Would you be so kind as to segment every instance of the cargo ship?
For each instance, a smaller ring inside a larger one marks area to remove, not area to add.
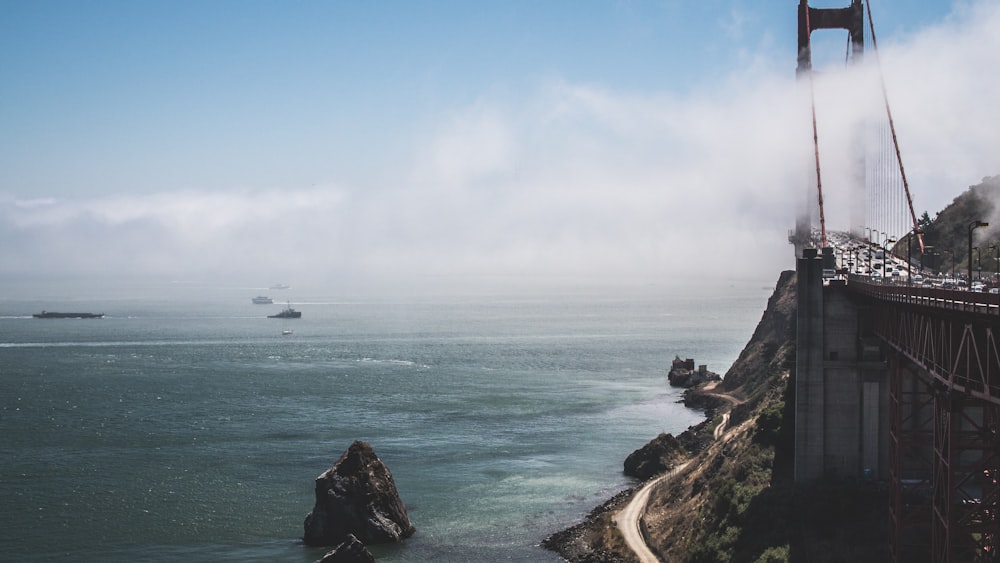
[[[289,306],[288,306],[280,312],[274,315],[269,315],[268,318],[301,318],[302,313],[293,309]]]
[[[51,312],[42,310],[42,312],[33,314],[33,317],[38,318],[84,318],[88,319],[95,318],[104,318],[104,313],[71,312]]]

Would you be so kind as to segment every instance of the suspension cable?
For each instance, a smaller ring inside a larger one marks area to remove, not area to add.
[[[817,189],[820,218],[821,236],[821,243],[823,248],[827,247],[827,239],[825,225],[825,217],[823,201],[822,183],[821,179],[816,109],[813,73],[811,57],[811,28],[809,16],[809,8],[806,4],[805,11],[805,19],[807,36],[809,39],[809,53],[810,57],[808,74],[811,105],[812,127],[813,131],[815,163],[817,182]]]
[[[865,2],[867,10],[873,49],[875,57],[885,107],[896,157],[913,225],[913,232],[918,238],[921,255],[925,250],[923,238],[919,228],[919,223],[915,213],[911,194],[906,176],[889,102],[883,73],[878,52],[877,43],[870,4],[870,0]]]

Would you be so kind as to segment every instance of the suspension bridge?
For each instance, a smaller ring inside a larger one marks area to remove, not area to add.
[[[801,0],[798,7],[798,75],[800,85],[809,91],[813,146],[806,202],[788,239],[795,245],[798,294],[795,418],[795,480],[856,479],[889,489],[889,549],[892,562],[1000,561],[1000,330],[1000,294],[972,290],[971,252],[973,237],[986,224],[981,217],[968,217],[969,269],[964,290],[954,275],[951,284],[924,285],[926,245],[913,204],[885,81],[880,77],[876,95],[880,96],[885,116],[858,129],[854,150],[851,199],[866,202],[852,209],[848,231],[828,233],[824,205],[821,140],[812,64],[812,33],[823,28],[848,31],[847,61],[855,65],[868,55],[870,64],[881,66],[870,4],[857,0],[842,8],[815,8]]]

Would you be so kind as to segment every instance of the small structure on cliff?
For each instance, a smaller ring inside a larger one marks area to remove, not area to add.
[[[305,518],[303,542],[312,546],[338,546],[345,543],[352,535],[363,544],[398,542],[413,535],[415,529],[409,519],[404,505],[399,496],[390,471],[367,442],[355,441],[333,466],[317,477],[315,483],[315,507]]]
[[[705,382],[714,381],[721,381],[721,377],[716,373],[707,370],[707,365],[700,365],[695,369],[694,359],[689,359],[682,360],[676,355],[667,377],[671,386],[689,388]]]

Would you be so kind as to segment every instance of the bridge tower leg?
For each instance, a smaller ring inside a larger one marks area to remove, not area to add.
[[[845,29],[849,33],[851,45],[851,59],[854,64],[862,60],[864,49],[864,12],[861,0],[852,0],[848,8],[814,8],[809,6],[808,0],[800,0],[798,8],[798,47],[796,77],[801,78],[812,70],[811,32],[818,29]],[[865,161],[863,135],[859,129],[855,146],[855,152],[851,183],[852,194],[849,199],[855,207],[851,209],[851,229],[857,237],[861,235],[861,228],[865,223],[865,199],[864,195],[865,179]],[[795,255],[799,258],[803,257],[802,250],[811,245],[813,221],[818,214],[817,203],[812,190],[817,184],[814,170],[813,177],[795,225],[795,229],[788,239],[795,247]]]
[[[843,280],[823,280],[824,261],[815,248],[805,248],[803,257],[797,260],[797,290],[795,400],[794,479],[799,482],[827,479],[863,479],[877,482],[888,477],[889,388],[885,362],[878,345],[866,332],[871,315],[850,298]]]

